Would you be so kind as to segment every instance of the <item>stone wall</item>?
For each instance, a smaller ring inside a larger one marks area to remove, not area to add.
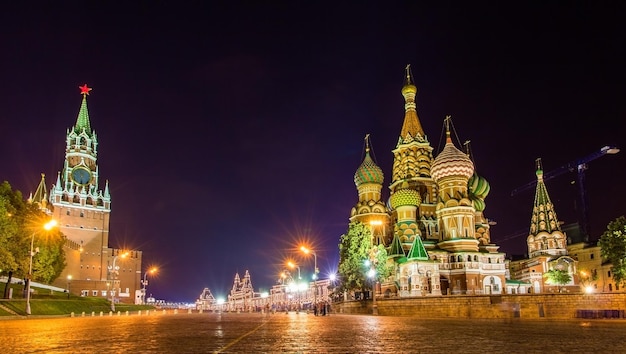
[[[626,311],[626,293],[580,294],[567,294],[545,294],[499,295],[449,296],[383,299],[377,299],[378,314],[384,316],[414,316],[428,318],[499,318],[554,319],[593,318],[623,318]],[[333,312],[348,314],[372,314],[372,300],[365,301],[349,301],[333,303]]]

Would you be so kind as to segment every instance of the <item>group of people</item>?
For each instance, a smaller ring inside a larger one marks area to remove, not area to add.
[[[316,316],[321,315],[319,316],[324,316],[330,313],[330,304],[327,302],[319,302],[313,306],[314,314]]]
[[[273,305],[265,304],[265,310],[269,312],[271,310],[272,313],[276,313],[278,311],[285,311],[287,314],[290,311],[294,311],[299,312],[305,310],[299,305],[295,305],[271,304]],[[319,302],[316,304],[310,304],[306,310],[308,314],[312,309],[315,316],[324,316],[330,313],[330,302]],[[303,307],[307,306],[302,306]]]

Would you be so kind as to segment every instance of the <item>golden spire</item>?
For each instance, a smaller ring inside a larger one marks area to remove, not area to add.
[[[425,140],[425,135],[423,130],[417,113],[417,109],[415,100],[418,90],[417,88],[413,83],[410,67],[409,63],[405,68],[406,82],[401,91],[405,101],[405,116],[404,121],[400,135],[401,142],[407,143],[416,140]]]

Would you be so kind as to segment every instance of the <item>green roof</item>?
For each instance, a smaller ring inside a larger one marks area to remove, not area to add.
[[[423,244],[420,236],[416,235],[410,250],[407,256],[408,260],[428,260],[429,258],[428,254]]]

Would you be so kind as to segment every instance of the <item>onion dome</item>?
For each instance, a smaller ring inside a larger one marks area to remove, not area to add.
[[[446,130],[446,145],[442,151],[434,160],[431,166],[431,175],[435,182],[449,176],[456,176],[463,177],[467,180],[474,174],[474,166],[469,156],[456,148],[452,142],[449,129]],[[449,115],[446,119],[450,119]]]
[[[411,95],[413,95],[412,100],[418,91],[417,87],[414,85],[409,81],[408,81],[406,85],[404,85],[401,91],[402,95],[404,96],[407,101],[409,101],[410,94]]]
[[[478,174],[474,173],[468,182],[469,196],[473,203],[476,210],[479,211],[484,211],[485,207],[485,203],[484,200],[488,194],[490,190],[490,186],[486,179]]]
[[[384,179],[384,175],[382,169],[370,158],[369,149],[366,152],[365,158],[360,166],[357,170],[354,176],[354,182],[357,187],[363,184],[369,183],[382,184]]]
[[[382,169],[374,162],[369,153],[370,149],[369,144],[369,133],[365,140],[366,142],[365,157],[362,163],[355,173],[354,178],[355,185],[358,187],[363,184],[371,183],[378,184],[382,184],[384,179],[384,175]]]
[[[392,208],[395,209],[402,206],[419,206],[421,202],[421,199],[417,191],[409,188],[409,184],[405,181],[400,188],[393,193],[390,197],[390,203]]]

